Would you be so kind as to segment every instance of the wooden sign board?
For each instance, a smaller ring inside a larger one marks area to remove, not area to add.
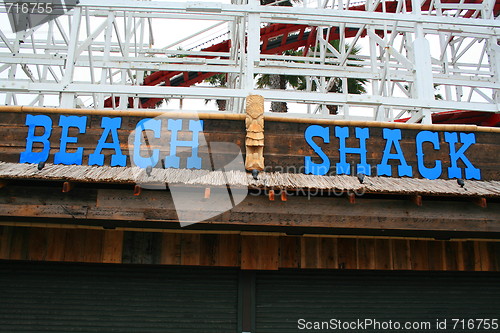
[[[349,174],[354,175],[361,173],[372,176],[379,176],[450,179],[454,178],[492,180],[500,180],[500,130],[487,128],[484,130],[498,130],[495,132],[471,131],[455,131],[456,126],[449,126],[450,130],[446,130],[444,126],[430,126],[431,130],[422,125],[422,129],[405,128],[403,124],[386,124],[380,123],[372,126],[361,123],[356,123],[337,125],[333,121],[329,124],[318,124],[271,121],[266,121],[266,147],[265,151],[266,165],[269,169],[277,171],[313,174]]]
[[[160,113],[132,112],[101,114],[90,115],[86,110],[63,113],[49,112],[34,108],[28,112],[10,111],[4,108],[0,111],[0,160],[7,162],[126,166],[214,169],[214,158],[219,166],[234,158],[234,151],[216,151],[210,148],[217,142],[231,143],[245,155],[245,128],[244,115],[214,115],[200,114],[198,119],[192,115],[173,114],[156,117]],[[499,130],[470,127],[473,131],[462,131],[455,126],[415,127],[393,124],[324,121],[280,120],[266,118],[265,123],[265,147],[264,151],[265,171],[270,171],[327,175],[341,174],[378,176],[423,178],[500,180]]]

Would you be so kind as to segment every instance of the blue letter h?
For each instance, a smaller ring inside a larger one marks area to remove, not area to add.
[[[184,141],[178,140],[178,133],[182,128],[182,119],[168,119],[168,129],[172,132],[170,146],[170,155],[165,158],[165,168],[180,168],[180,158],[176,155],[178,146],[193,148],[191,156],[187,158],[187,168],[197,169],[201,169],[202,163],[201,159],[198,155],[199,141],[199,133],[203,131],[203,120],[189,120],[189,130],[192,131],[192,141]]]

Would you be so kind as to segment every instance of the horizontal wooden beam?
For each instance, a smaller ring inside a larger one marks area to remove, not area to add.
[[[471,202],[430,200],[420,207],[406,199],[386,199],[357,197],[355,205],[347,204],[345,197],[293,196],[289,194],[286,201],[270,201],[266,195],[254,196],[250,195],[242,202],[230,211],[220,214],[214,211],[215,217],[197,224],[199,228],[204,226],[229,230],[252,227],[254,231],[285,228],[327,228],[330,234],[336,229],[350,229],[362,234],[364,229],[385,231],[389,230],[402,231],[406,234],[424,231],[488,233],[500,233],[500,204],[492,201],[486,208],[482,208]],[[75,188],[70,195],[54,192],[50,187],[13,185],[1,190],[5,193],[0,198],[0,215],[3,219],[22,218],[39,220],[43,223],[48,219],[71,219],[72,223],[89,221],[102,221],[103,225],[111,221],[124,222],[139,227],[143,224],[153,222],[159,228],[164,222],[167,229],[177,226],[177,214],[170,192],[143,190],[140,196],[130,196],[130,189],[107,189]]]
[[[235,230],[207,230],[175,229],[153,228],[125,227],[117,227],[112,230],[142,232],[168,233],[179,234],[204,234],[227,235],[225,234],[248,236],[286,236],[295,237],[284,232],[251,231]],[[13,227],[45,228],[52,229],[72,229],[109,230],[107,227],[78,224],[63,224],[53,223],[31,222],[0,221],[0,226]],[[349,239],[376,239],[399,240],[412,240],[435,241],[435,237],[386,236],[356,235],[310,234],[302,234],[301,237],[326,238]],[[496,238],[484,238],[462,237],[452,238],[446,241],[456,242],[469,241],[493,242],[500,243],[500,239]]]
[[[255,233],[221,234],[178,232],[138,232],[118,230],[99,230],[71,228],[50,228],[7,226],[0,226],[0,260],[61,261],[99,263],[210,266],[235,267],[252,270],[276,270],[282,268],[309,269],[353,269],[456,271],[500,271],[500,242],[484,241],[459,241],[391,239],[356,237],[290,236],[279,234],[259,234]]]

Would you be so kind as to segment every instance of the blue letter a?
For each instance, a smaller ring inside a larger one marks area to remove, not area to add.
[[[98,165],[102,166],[104,163],[104,155],[101,153],[102,149],[114,149],[116,154],[111,156],[111,166],[126,166],[126,160],[127,156],[122,154],[117,130],[121,127],[121,117],[111,118],[107,117],[103,117],[101,123],[101,127],[104,128],[103,132],[99,140],[94,153],[89,155],[89,165]],[[106,140],[111,132],[112,142],[107,144]]]
[[[383,153],[383,157],[381,163],[377,165],[377,176],[383,175],[392,176],[392,171],[391,166],[387,163],[389,159],[396,159],[400,161],[400,165],[398,167],[398,176],[405,176],[412,177],[412,167],[408,165],[406,161],[399,142],[401,139],[401,129],[393,129],[383,128],[383,137],[387,142]],[[396,153],[391,153],[392,146],[394,146]]]

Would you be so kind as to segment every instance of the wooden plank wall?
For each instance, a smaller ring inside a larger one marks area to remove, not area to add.
[[[52,121],[52,130],[49,140],[51,148],[47,163],[54,163],[54,154],[60,150],[61,127],[58,126],[60,114],[40,112],[21,113],[17,112],[0,112],[0,128],[2,132],[0,139],[0,161],[18,163],[21,152],[25,151],[28,126],[25,125],[27,114],[36,115],[40,114],[49,116]],[[206,119],[203,126],[203,139],[198,153],[202,160],[202,169],[212,169],[210,159],[207,155],[207,148],[205,142],[232,142],[239,146],[242,152],[245,152],[245,122],[240,120]],[[83,148],[83,165],[88,165],[88,155],[94,152],[96,145],[102,134],[101,122],[103,116],[97,115],[87,115],[87,125],[85,134],[80,133],[74,128],[69,129],[70,136],[78,138],[78,142],[68,144],[67,150],[72,153],[78,147]],[[139,121],[148,117],[143,114],[143,116],[121,116],[121,127],[117,132],[123,155],[129,155],[128,142],[129,137]],[[161,138],[150,141],[151,149],[160,149],[162,158],[170,153],[170,138],[171,132],[167,130],[167,121],[166,116],[162,124],[163,128]],[[178,132],[178,140],[191,140],[192,134],[187,128],[188,124],[187,120],[183,122],[184,129]],[[225,157],[228,163],[234,159],[233,154],[217,151],[218,164],[223,165]],[[181,167],[185,167],[186,157],[191,155],[191,151],[177,149],[177,156],[181,157]],[[104,165],[110,165],[110,155],[114,150],[104,149],[102,153],[106,155]],[[38,143],[34,143],[35,150],[42,146]],[[42,128],[38,128],[36,135],[41,135]],[[131,165],[130,157],[127,157],[127,166]]]
[[[321,160],[304,138],[304,132],[311,124],[312,120],[308,119],[303,122],[297,121],[291,122],[287,121],[265,120],[265,162],[267,171],[304,172],[304,156],[311,156],[316,164]],[[0,126],[2,133],[0,140],[0,161],[11,162],[19,162],[20,153],[25,151],[28,128],[25,124],[27,115],[45,114],[52,119],[52,131],[49,139],[51,148],[47,163],[54,163],[54,154],[60,150],[61,128],[58,124],[60,115],[67,115],[71,113],[49,113],[42,108],[28,112],[9,112],[5,109],[1,109]],[[498,158],[499,134],[495,132],[475,131],[476,142],[467,149],[466,155],[474,166],[481,169],[482,180],[500,180],[500,171]],[[219,119],[204,119],[203,134],[207,142],[232,142],[239,146],[242,152],[245,153],[245,122],[241,120]],[[383,137],[383,128],[370,126],[361,122],[349,122],[349,137],[346,141],[346,147],[359,147],[359,141],[354,134],[354,127],[369,128],[370,137],[366,142],[367,152],[367,163],[374,167],[381,161],[386,141]],[[78,138],[78,144],[69,143],[67,149],[72,152],[78,147],[84,148],[83,165],[88,165],[88,155],[94,151],[96,145],[102,134],[101,122],[104,115],[88,115],[86,133],[81,135],[75,128],[70,128],[70,136]],[[424,144],[425,159],[431,168],[434,164],[433,160],[440,160],[442,164],[442,173],[440,178],[448,178],[447,169],[450,165],[449,146],[444,139],[444,131],[455,131],[456,128],[449,126],[434,126],[431,130],[439,132],[440,149],[433,149],[430,142]],[[418,171],[415,138],[420,129],[402,128],[401,148],[408,164],[412,167],[413,177],[422,178]],[[346,122],[333,121],[320,125],[329,128],[330,144],[317,143],[331,160],[331,173],[334,173],[336,164],[339,160],[339,139],[334,135],[335,125],[346,126]],[[122,119],[118,135],[119,140],[122,145],[122,153],[128,155],[127,143],[129,136],[140,120],[150,116],[145,113],[139,113],[134,116],[127,113]],[[160,139],[150,139],[151,149],[160,149],[161,159],[169,153],[170,131],[166,130],[166,121]],[[198,152],[202,160],[202,168],[211,169],[212,167],[206,150],[202,146]],[[349,154],[348,162],[353,166],[360,162],[360,154]],[[181,167],[185,167],[186,157],[190,155],[190,150],[182,152],[178,150],[177,156],[181,157]],[[227,162],[232,161],[233,155],[217,151],[218,163],[222,164],[221,158],[228,158]],[[185,130],[179,133],[179,140],[190,140],[192,134]],[[399,161],[392,159],[388,161],[392,168],[393,174],[397,174],[397,166]],[[110,164],[110,155],[114,150],[104,149],[106,166]],[[388,127],[406,127],[407,124],[391,123]],[[458,159],[458,167],[465,168],[462,160]],[[35,149],[40,147],[39,143],[35,143]],[[127,158],[127,165],[130,165],[130,158]]]
[[[445,241],[398,239],[354,238],[312,236],[270,236],[235,234],[205,234],[76,229],[0,226],[0,259],[8,260],[59,261],[97,263],[112,263],[210,266],[240,267],[244,269],[256,269],[273,270],[281,268],[327,269],[419,270],[446,271],[500,271],[500,242],[488,241]]]
[[[266,168],[270,171],[304,172],[304,156],[311,156],[314,163],[320,163],[321,160],[304,138],[304,133],[309,126],[311,119],[301,123],[297,122],[265,121],[265,157]],[[498,155],[499,139],[499,133],[475,132],[476,143],[470,146],[466,151],[466,155],[474,166],[481,169],[481,176],[483,180],[500,180],[500,172]],[[369,126],[354,122],[349,125],[349,136],[346,140],[346,147],[359,147],[359,141],[354,134],[354,127],[369,128],[370,137],[366,141],[366,147],[367,151],[366,160],[372,167],[372,174],[375,166],[381,162],[386,141],[383,137],[383,128]],[[427,167],[433,167],[434,160],[440,160],[442,164],[442,172],[439,178],[448,179],[447,169],[450,165],[450,152],[449,145],[444,139],[444,132],[449,131],[456,131],[450,126],[436,126],[430,131],[437,131],[439,138],[439,149],[433,150],[430,143],[424,143],[423,148]],[[423,129],[416,129],[402,128],[400,144],[406,161],[412,168],[412,176],[416,178],[422,178],[418,170],[418,164],[416,152],[416,135]],[[338,123],[333,123],[320,125],[329,129],[330,143],[325,143],[321,140],[316,140],[317,144],[331,161],[329,174],[336,174],[336,163],[340,160],[339,140],[335,135],[335,127]],[[360,154],[348,154],[347,161],[353,167],[360,162]],[[389,160],[388,164],[392,166],[392,175],[398,175],[397,168],[399,161]],[[401,125],[394,123],[386,126],[393,128]],[[464,168],[462,161],[458,161],[459,167]],[[351,174],[355,173],[351,168]]]

